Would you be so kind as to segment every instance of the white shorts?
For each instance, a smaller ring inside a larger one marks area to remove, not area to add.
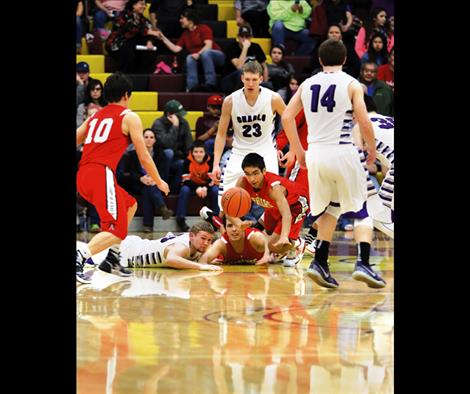
[[[221,198],[225,190],[227,190],[235,186],[238,179],[242,176],[245,176],[241,165],[245,155],[252,152],[239,152],[233,150],[227,160],[226,167],[222,169],[221,182],[219,186],[219,195],[218,200],[220,209],[222,209],[221,204]],[[277,155],[277,150],[273,149],[268,150],[254,152],[261,155],[264,159],[267,171],[272,173],[279,174],[279,169]]]
[[[359,155],[355,146],[351,144],[343,145],[327,145],[309,144],[306,156],[306,161],[308,172],[308,176],[311,214],[314,216],[319,215],[326,209],[331,202],[335,202],[340,204],[340,212],[343,213],[351,211],[356,212],[362,209],[363,205],[367,198],[367,174],[360,161]]]

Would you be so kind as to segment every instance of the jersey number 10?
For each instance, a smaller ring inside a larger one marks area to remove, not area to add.
[[[326,107],[328,112],[333,112],[333,108],[335,107],[336,103],[334,99],[335,90],[337,86],[333,84],[329,86],[322,96],[320,100],[321,106]],[[318,107],[320,92],[321,85],[315,84],[310,86],[311,91],[312,89],[311,112],[318,112]]]
[[[94,119],[89,122],[89,130],[86,139],[84,143],[85,144],[91,143],[92,141],[96,143],[101,143],[105,142],[108,138],[112,127],[113,122],[113,118],[106,118],[102,119],[97,128],[94,135],[95,129],[98,119]]]

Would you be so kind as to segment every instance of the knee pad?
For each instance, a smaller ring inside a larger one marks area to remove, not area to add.
[[[337,219],[338,219],[341,213],[340,207],[338,206],[329,205],[325,211],[325,213],[327,213],[333,216]]]
[[[354,219],[354,227],[361,226],[367,226],[372,229],[373,229],[373,223],[372,218],[368,216],[368,217],[361,219]]]

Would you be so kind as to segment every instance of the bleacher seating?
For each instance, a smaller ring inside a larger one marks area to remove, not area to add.
[[[189,122],[194,139],[196,121],[206,109],[208,97],[217,93],[186,93],[186,75],[182,73],[180,62],[179,74],[129,74],[134,89],[130,102],[130,107],[141,117],[144,128],[150,127],[155,120],[163,115],[163,109],[166,102],[172,99],[176,99],[182,103],[187,113],[185,117]],[[206,4],[195,4],[195,8],[199,11],[201,22],[210,26],[214,34],[214,40],[225,53],[229,45],[236,41],[238,30],[235,18],[234,0],[208,0]],[[102,42],[95,42],[90,45],[83,38],[82,55],[77,55],[77,62],[85,61],[90,65],[91,77],[99,79],[104,83],[109,75],[117,70],[115,60],[107,55]],[[298,57],[293,54],[298,45],[293,41],[287,39],[285,60],[293,65],[298,76],[307,77],[306,70],[310,62],[310,57]],[[252,41],[259,44],[265,53],[268,63],[273,62],[269,56],[272,43],[271,39],[255,37]],[[190,200],[188,215],[198,215],[199,210],[203,205],[207,205],[207,201],[194,197]],[[174,55],[157,53],[157,63],[162,61],[171,67]],[[176,206],[177,196],[170,196],[166,197],[168,207],[175,210]],[[221,74],[221,69],[217,68],[217,80],[220,84]],[[144,15],[148,18],[149,1]],[[137,216],[141,216],[141,205],[139,204]],[[173,37],[172,42],[176,43],[177,39]],[[177,60],[182,61],[180,53]],[[137,196],[138,201],[141,196]]]

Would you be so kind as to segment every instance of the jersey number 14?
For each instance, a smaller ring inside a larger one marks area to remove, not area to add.
[[[312,91],[311,112],[318,112],[318,105],[320,101],[320,105],[327,108],[327,112],[333,112],[333,108],[335,107],[336,103],[334,99],[335,90],[337,85],[330,85],[324,93],[319,101],[321,85],[316,84],[309,86]]]

